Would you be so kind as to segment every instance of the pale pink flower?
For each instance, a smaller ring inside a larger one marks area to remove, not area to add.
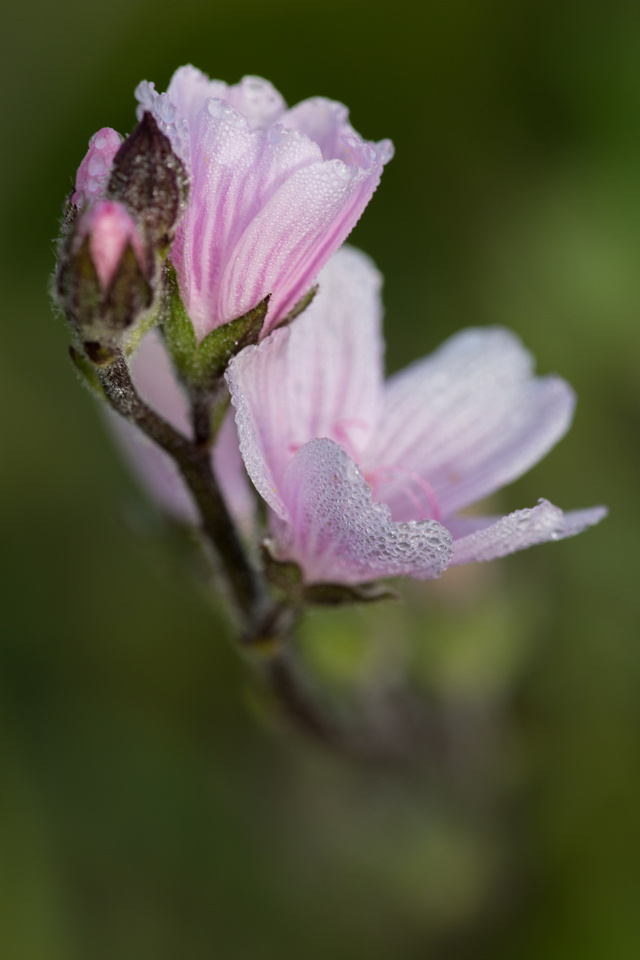
[[[599,521],[607,512],[601,507],[566,514],[546,501],[503,518],[458,516],[460,512],[520,476],[548,452],[569,427],[576,399],[570,387],[558,376],[534,377],[531,358],[514,335],[501,328],[469,329],[451,338],[438,351],[383,382],[380,277],[371,262],[360,252],[345,247],[335,255],[320,276],[320,290],[311,306],[290,328],[276,331],[258,346],[247,348],[231,363],[227,375],[234,402],[241,450],[250,478],[271,509],[278,556],[300,563],[307,582],[355,583],[402,574],[422,578],[438,577],[448,565],[493,559],[537,543],[568,537]]]
[[[193,523],[197,522],[197,510],[173,460],[134,426],[118,415],[108,411],[110,424],[117,441],[122,447],[135,475],[164,509],[178,519]],[[136,387],[144,399],[173,426],[186,435],[191,435],[187,400],[177,381],[161,338],[157,332],[153,330],[145,336],[131,361],[131,370]],[[212,464],[225,501],[236,522],[249,535],[252,531],[254,499],[239,451],[237,434],[233,416],[229,413],[225,418],[212,451]]]
[[[265,80],[248,76],[234,86],[210,79],[190,65],[176,71],[166,93],[157,94],[152,83],[142,82],[136,91],[139,117],[149,110],[190,172],[190,195],[169,256],[178,273],[182,298],[199,340],[213,329],[246,313],[271,293],[265,332],[273,328],[309,290],[323,265],[354,227],[379,182],[383,166],[394,152],[388,139],[376,144],[363,141],[349,124],[347,108],[325,98],[312,98],[289,110],[279,93]]]

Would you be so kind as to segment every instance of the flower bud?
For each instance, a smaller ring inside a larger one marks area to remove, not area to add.
[[[147,258],[137,225],[122,203],[102,199],[79,216],[67,237],[61,253],[56,280],[56,291],[61,306],[86,343],[112,342],[134,324],[153,303],[155,263]],[[96,356],[101,352],[94,350]]]
[[[188,191],[188,178],[182,162],[173,151],[169,139],[160,130],[156,121],[149,112],[145,112],[138,126],[124,142],[114,157],[106,192],[108,196],[125,204],[127,208],[148,231],[148,238],[154,249],[161,253],[166,253],[173,238],[174,229],[185,205]]]
[[[102,128],[89,140],[89,149],[77,171],[75,190],[70,200],[79,212],[87,203],[98,200],[102,197],[114,159],[122,144],[122,137],[114,130],[110,128]]]

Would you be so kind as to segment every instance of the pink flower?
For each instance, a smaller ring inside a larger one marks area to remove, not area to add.
[[[159,95],[147,81],[137,87],[138,116],[149,110],[191,173],[190,197],[169,256],[178,273],[182,298],[199,340],[213,329],[246,313],[270,293],[271,297],[265,331],[272,329],[310,289],[319,271],[355,225],[378,184],[384,164],[393,156],[390,140],[374,144],[362,140],[348,122],[348,110],[340,104],[323,98],[309,99],[289,110],[279,93],[265,80],[248,76],[235,86],[212,80],[190,65],[177,70],[166,93]]]
[[[546,501],[503,518],[459,516],[458,512],[493,493],[537,463],[569,428],[575,401],[571,388],[558,376],[533,377],[531,358],[514,335],[501,328],[471,329],[452,337],[438,351],[383,382],[380,277],[371,262],[356,250],[344,248],[335,255],[320,276],[320,291],[306,312],[289,328],[276,331],[259,346],[246,348],[230,365],[227,375],[234,403],[241,451],[248,473],[272,511],[274,536],[280,557],[300,563],[307,582],[329,581],[350,584],[402,574],[425,579],[438,577],[448,565],[493,559],[534,544],[572,535],[599,521],[607,511],[601,507],[566,514]]]

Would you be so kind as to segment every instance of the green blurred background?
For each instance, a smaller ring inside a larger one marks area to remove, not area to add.
[[[2,639],[0,643],[0,955],[11,960],[160,960],[214,958],[491,958],[623,960],[640,957],[640,663],[637,553],[640,395],[640,4],[618,0],[458,0],[439,2],[328,0],[321,5],[251,0],[113,0],[108,4],[27,2],[4,9],[0,42],[3,101],[0,408],[2,412]],[[609,503],[609,520],[575,540],[450,574],[437,584],[407,585],[404,605],[310,616],[301,641],[315,669],[338,693],[406,669],[448,718],[460,761],[456,794],[423,773],[355,769],[261,720],[247,672],[232,650],[223,617],[189,574],[190,554],[145,503],[113,449],[91,399],[70,370],[65,325],[51,315],[47,288],[61,203],[92,133],[105,124],[127,133],[133,126],[133,88],[144,77],[164,89],[175,67],[187,61],[230,83],[251,72],[271,78],[290,104],[319,93],[348,103],[355,127],[368,138],[392,137],[398,152],[351,240],[371,253],[384,273],[389,367],[395,370],[467,324],[507,324],[523,337],[544,373],[556,369],[574,385],[580,398],[574,428],[555,452],[495,500],[495,508],[530,506],[542,495],[567,508]]]

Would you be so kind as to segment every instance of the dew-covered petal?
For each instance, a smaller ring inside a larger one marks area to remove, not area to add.
[[[551,449],[568,429],[576,400],[570,386],[557,376],[535,377],[532,372],[532,358],[515,336],[503,328],[470,329],[451,338],[433,354],[388,380],[379,431],[367,455],[365,467],[395,469],[422,478],[433,492],[443,518],[479,500],[520,476]],[[393,493],[384,499],[394,508]],[[398,501],[404,495],[399,486]]]
[[[179,226],[171,257],[179,276],[181,293],[199,339],[219,325],[245,313],[272,290],[262,262],[243,259],[241,274],[235,277],[240,289],[230,288],[229,261],[237,257],[242,238],[256,216],[263,210],[285,181],[303,168],[319,164],[320,151],[317,146],[295,131],[251,131],[247,119],[223,100],[208,100],[195,121],[191,153],[191,190],[188,208]],[[284,230],[299,211],[290,209]]]
[[[231,85],[219,80],[210,80],[208,76],[193,66],[188,65],[178,69],[174,74],[167,91],[168,95],[182,115],[186,117],[191,125],[207,100],[212,98],[225,100],[235,109],[247,118],[251,129],[265,129],[279,120],[286,110],[286,103],[280,94],[270,82],[262,78],[254,76],[246,76],[237,84]]]
[[[223,276],[220,281],[220,313],[227,318],[242,315],[267,294],[271,293],[266,329],[271,330],[295,305],[309,289],[332,253],[340,246],[355,225],[379,182],[381,167],[365,171],[353,165],[349,167],[339,160],[317,162],[303,167],[287,178],[251,221],[226,260]]]
[[[284,471],[296,451],[310,439],[328,437],[338,442],[356,459],[366,446],[375,427],[382,385],[382,352],[380,288],[382,278],[369,258],[355,249],[344,247],[335,254],[320,275],[318,292],[310,305],[288,328],[275,332],[258,346],[245,349],[231,363],[227,376],[235,406],[241,447],[248,471],[260,493],[281,517],[284,511],[278,492]]]
[[[476,530],[459,539],[455,539],[455,532],[463,532],[463,527],[459,527],[454,533],[452,566],[490,560],[510,554],[536,544],[563,539],[577,534],[597,523],[607,515],[607,509],[602,506],[566,513],[546,500],[540,500],[536,507],[519,510],[503,518],[465,518]]]
[[[376,144],[366,143],[349,123],[349,111],[343,104],[323,97],[315,97],[303,101],[283,114],[279,122],[285,126],[299,130],[319,145],[324,160],[339,159],[348,164],[354,163],[366,167],[376,162],[382,165],[393,157],[393,146],[390,140],[384,140]]]
[[[144,80],[137,88],[138,116],[149,110],[191,172],[190,197],[170,254],[180,281],[181,294],[199,340],[215,328],[248,312],[267,296],[271,296],[264,335],[274,328],[309,290],[325,263],[354,227],[379,182],[383,166],[394,154],[390,140],[372,144],[359,137],[348,121],[346,107],[318,97],[289,112],[282,97],[268,81],[250,75],[232,86],[210,79],[190,65],[177,70],[166,93],[158,94],[153,84]]]
[[[91,137],[88,151],[81,163],[76,176],[75,192],[72,197],[72,202],[81,210],[86,204],[97,199],[103,195],[107,185],[115,155],[118,151],[122,143],[122,138],[113,128],[103,128]]]
[[[421,579],[432,579],[441,576],[451,557],[451,539],[447,530],[435,521],[393,523],[387,505],[373,502],[370,489],[361,471],[340,446],[328,439],[318,439],[308,443],[299,450],[289,465],[283,481],[282,496],[287,508],[287,533],[280,547],[284,556],[297,562],[302,568],[307,582],[330,582],[351,584],[400,575],[408,575]]]

